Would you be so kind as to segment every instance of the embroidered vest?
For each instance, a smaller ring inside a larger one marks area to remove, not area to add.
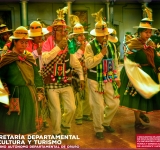
[[[48,68],[49,72],[44,76],[42,75],[44,79],[44,83],[46,84],[53,83],[59,83],[64,84],[71,83],[71,74],[70,59],[70,55],[68,52],[65,57],[63,57],[64,58],[58,61],[56,61],[54,60],[50,62],[50,63],[43,67]],[[62,56],[58,56],[58,55],[53,59],[57,59],[57,60],[60,59],[56,57],[60,57]]]
[[[95,66],[94,68],[90,69],[87,70],[87,77],[90,79],[97,81],[97,71]],[[107,46],[108,50],[108,58],[107,58],[106,54],[103,59],[111,59],[113,58],[114,60],[114,56],[112,55],[114,55],[109,46]],[[92,48],[92,50],[95,56],[97,54],[97,50],[92,40],[90,43],[90,44]],[[109,42],[112,47],[112,49],[114,49],[115,51],[114,45],[110,42]]]

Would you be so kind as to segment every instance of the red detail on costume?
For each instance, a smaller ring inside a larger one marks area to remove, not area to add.
[[[23,56],[18,56],[18,59],[21,61],[25,61],[26,57],[27,56],[21,57]]]
[[[107,60],[103,60],[103,72],[105,72],[106,74],[107,70]]]
[[[60,55],[68,52],[67,46],[64,50],[62,50],[57,54]]]
[[[58,76],[61,76],[62,75],[63,67],[62,66],[58,66],[57,70],[58,69],[57,71],[58,73]]]
[[[118,95],[113,98],[120,98],[120,95]]]
[[[11,44],[11,42],[10,42],[5,45],[9,48],[10,48]]]
[[[65,78],[64,83],[67,83],[67,80]]]
[[[149,45],[144,44],[144,49],[153,48],[152,46],[147,46]]]

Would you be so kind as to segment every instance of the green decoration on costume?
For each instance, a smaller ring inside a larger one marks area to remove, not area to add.
[[[115,98],[119,98],[120,96],[118,92],[118,87],[116,82],[114,80],[112,83],[114,91],[114,96]]]
[[[74,54],[77,50],[76,42],[74,38],[70,40],[68,40],[68,49],[70,54]]]
[[[95,92],[104,93],[103,84],[103,67],[102,60],[97,66],[96,68],[97,72],[97,78],[98,86],[98,90]],[[101,50],[100,45],[99,47],[98,41],[94,39],[93,41],[97,50],[98,55],[99,54]]]
[[[98,86],[98,90],[95,92],[98,92],[102,94],[104,93],[103,84],[104,80],[103,82],[103,61],[101,61],[97,66],[96,68],[97,72],[97,78]],[[116,83],[113,74],[111,78],[114,80],[112,80],[112,84],[114,91],[115,98],[118,98],[119,96],[117,83]],[[97,50],[98,55],[101,51],[101,49],[99,45],[97,40],[95,38],[93,41]],[[113,46],[112,48],[110,41],[108,45],[111,51],[112,58],[114,59],[115,57],[114,51]],[[112,75],[113,73],[113,69],[115,68],[113,65],[112,70]]]

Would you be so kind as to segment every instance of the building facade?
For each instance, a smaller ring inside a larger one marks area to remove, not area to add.
[[[104,19],[108,22],[110,27],[114,27],[117,32],[117,36],[121,44],[119,47],[120,55],[120,59],[123,59],[123,45],[122,45],[125,32],[130,32],[134,34],[137,30],[132,27],[139,25],[140,20],[143,18],[143,14],[142,5],[146,5],[153,10],[153,26],[160,29],[159,15],[160,17],[160,1],[156,0],[0,0],[0,22],[5,24],[11,29],[15,29],[21,25],[28,27],[31,22],[39,18],[49,25],[52,24],[53,20],[57,17],[56,10],[65,6],[68,6],[69,10],[66,18],[66,22],[70,25],[69,18],[69,14],[75,14],[79,16],[81,23],[87,28],[85,29],[89,31],[93,29],[95,24],[95,19],[90,15],[95,12],[96,12],[102,8],[104,9],[103,13]]]

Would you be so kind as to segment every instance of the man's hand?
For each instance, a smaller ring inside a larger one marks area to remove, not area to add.
[[[42,47],[38,47],[37,50],[38,55],[41,55],[42,53]]]
[[[85,88],[85,84],[84,80],[80,80],[80,89],[84,90],[83,89]]]
[[[62,51],[67,45],[67,40],[63,38],[57,45]]]
[[[80,49],[84,51],[85,51],[86,43],[83,41],[81,44]]]
[[[104,46],[101,51],[101,52],[103,56],[107,54],[108,50],[106,46]]]

